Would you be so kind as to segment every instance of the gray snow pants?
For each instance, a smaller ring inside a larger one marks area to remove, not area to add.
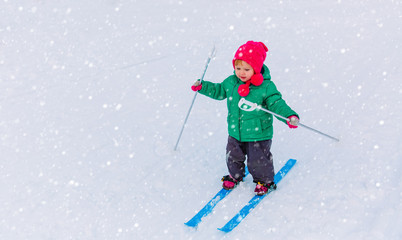
[[[240,142],[233,137],[229,136],[226,151],[226,159],[229,172],[231,176],[238,180],[240,180],[244,177],[245,173],[245,161],[247,155],[247,167],[249,171],[252,176],[255,183],[259,182],[268,183],[274,181],[274,174],[273,157],[270,150],[272,144],[272,140],[268,140],[252,142]]]

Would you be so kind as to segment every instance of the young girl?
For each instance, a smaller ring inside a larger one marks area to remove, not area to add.
[[[192,86],[192,90],[217,100],[227,99],[228,116],[227,118],[229,135],[226,150],[227,164],[229,175],[222,177],[223,188],[230,190],[234,188],[245,176],[245,161],[247,155],[247,167],[256,184],[255,193],[258,195],[263,195],[267,193],[269,189],[276,190],[276,185],[274,182],[274,173],[273,158],[270,150],[272,142],[273,132],[273,115],[260,110],[250,111],[243,111],[238,106],[239,100],[244,97],[245,99],[257,104],[271,111],[290,119],[287,123],[290,128],[297,128],[299,120],[297,113],[290,108],[282,98],[281,94],[271,80],[270,72],[268,68],[264,63],[268,49],[262,42],[247,41],[247,43],[239,47],[233,59],[234,74],[225,79],[222,83],[214,83],[203,80],[202,85],[199,80]]]

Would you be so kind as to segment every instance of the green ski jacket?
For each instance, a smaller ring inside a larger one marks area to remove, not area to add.
[[[228,131],[229,135],[241,142],[252,142],[272,139],[273,135],[273,115],[264,111],[257,109],[253,111],[246,111],[242,110],[237,106],[242,97],[238,94],[238,88],[241,84],[245,84],[234,74],[227,78],[221,83],[214,83],[207,81],[202,81],[202,88],[199,93],[217,100],[222,100],[227,99],[228,117],[227,115]],[[271,80],[270,72],[267,66],[264,64],[262,72],[264,79],[263,83],[259,86],[250,85],[250,93],[244,98],[247,100],[256,103],[260,106],[284,117],[289,117],[293,115],[299,116],[298,114],[290,108],[282,98],[281,94],[277,89],[275,85]],[[282,123],[287,121],[278,118]]]

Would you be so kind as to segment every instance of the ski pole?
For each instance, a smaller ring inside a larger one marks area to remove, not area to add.
[[[189,109],[186,116],[182,127],[178,138],[176,144],[174,148],[174,151],[176,151],[180,140],[186,124],[193,106],[197,95],[198,93],[198,91],[196,91]],[[200,80],[200,84],[201,84],[203,80],[208,67],[211,60],[214,56],[216,52],[215,50],[215,46],[214,44],[212,51],[211,51],[206,63],[204,71]]]
[[[245,111],[254,111],[255,109],[259,109],[266,112],[271,114],[281,119],[288,121],[290,121],[291,120],[278,114],[261,107],[255,103],[249,101],[244,98],[241,98],[238,104],[239,108]],[[340,140],[337,138],[331,136],[320,131],[303,124],[299,122],[298,125],[299,126],[303,127],[310,130],[327,137],[331,139],[339,142]]]

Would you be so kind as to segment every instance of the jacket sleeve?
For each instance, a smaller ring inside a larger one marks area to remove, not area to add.
[[[267,98],[265,99],[265,103],[268,109],[269,110],[282,116],[287,118],[293,115],[297,116],[299,118],[298,114],[288,106],[286,102],[282,99],[282,95],[277,89],[274,83],[272,81],[271,83],[267,91],[268,91]],[[282,119],[278,118],[277,119],[279,120],[286,123],[286,121]]]
[[[202,87],[199,93],[214,99],[217,100],[222,100],[226,99],[227,95],[222,83],[214,83],[206,81],[203,81],[202,83]]]

